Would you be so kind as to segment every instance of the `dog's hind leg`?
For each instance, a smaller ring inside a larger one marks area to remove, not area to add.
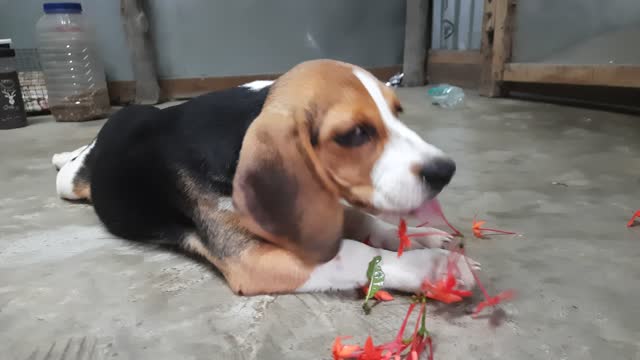
[[[357,288],[367,284],[366,270],[369,262],[376,256],[381,256],[383,270],[386,274],[385,286],[390,289],[412,292],[419,292],[423,279],[428,278],[434,282],[447,275],[449,252],[441,249],[418,249],[409,251],[399,259],[396,252],[374,248],[353,240],[343,240],[337,256],[323,264],[308,263],[293,252],[265,241],[242,227],[237,212],[219,210],[219,200],[217,196],[201,192],[192,183],[185,186],[190,197],[192,217],[197,231],[185,235],[181,241],[181,248],[189,253],[198,255],[213,264],[224,276],[233,292],[240,295],[248,295],[339,290]],[[459,281],[469,288],[473,287],[474,279],[463,258],[459,256],[457,260],[460,270]],[[474,267],[479,267],[477,263],[470,260]]]
[[[90,179],[92,152],[95,145],[95,141],[90,144],[72,152],[59,154],[54,155],[53,159],[54,165],[64,163],[61,167],[56,177],[56,190],[59,197],[69,200],[91,200],[90,189]]]
[[[72,151],[68,152],[57,153],[52,156],[52,163],[57,170],[59,170],[66,164],[70,161],[75,158],[83,152],[89,145],[84,145],[77,149]]]

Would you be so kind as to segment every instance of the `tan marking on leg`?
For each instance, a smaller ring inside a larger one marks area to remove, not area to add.
[[[284,293],[292,293],[306,282],[315,266],[306,264],[298,257],[289,251],[267,243],[257,243],[244,250],[239,256],[229,257],[222,259],[214,257],[198,237],[192,234],[185,242],[185,249],[201,256],[209,261],[222,272],[233,292],[239,295],[250,295]]]
[[[91,193],[90,184],[86,182],[83,181],[81,182],[74,183],[73,192],[80,199],[84,199],[90,201],[91,201]]]

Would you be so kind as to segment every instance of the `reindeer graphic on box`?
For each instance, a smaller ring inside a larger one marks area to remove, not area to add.
[[[0,93],[8,100],[8,104],[3,106],[3,110],[13,109],[16,103],[15,96],[16,98],[16,91],[15,84],[10,80],[0,81]]]
[[[20,88],[16,72],[9,73],[2,73],[0,77],[0,129],[3,129],[19,127],[26,125],[26,118],[23,100],[21,95]]]

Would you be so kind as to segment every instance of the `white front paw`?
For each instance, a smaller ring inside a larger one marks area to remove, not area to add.
[[[412,245],[410,249],[431,248],[447,249],[453,240],[453,236],[445,231],[433,228],[423,228],[409,227],[407,231],[408,235],[414,235],[423,234],[420,236],[410,237]]]
[[[411,244],[410,250],[429,248],[448,248],[453,239],[452,235],[444,231],[438,229],[425,227],[407,227],[407,235],[422,235],[420,236],[410,236]],[[398,250],[400,242],[398,231],[398,227],[386,223],[380,230],[370,236],[370,242],[372,246],[394,251]]]
[[[452,254],[447,250],[437,249],[418,249],[418,250],[407,252],[400,257],[395,259],[391,258],[383,259],[382,267],[386,276],[385,283],[385,287],[397,290],[415,293],[420,291],[422,283],[426,279],[433,283],[447,276],[448,272],[447,264],[450,255],[454,257],[456,265],[459,270],[455,275],[458,282],[457,288],[463,289],[472,289],[476,283],[473,275],[467,264],[467,259],[469,264],[473,267],[474,271],[480,271],[480,264],[469,258],[465,259],[462,255]]]

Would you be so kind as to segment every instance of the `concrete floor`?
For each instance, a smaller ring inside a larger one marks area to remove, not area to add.
[[[496,227],[522,232],[523,236],[469,241],[469,253],[483,264],[483,277],[492,289],[517,288],[520,298],[504,306],[509,318],[502,326],[491,330],[486,320],[473,320],[455,307],[449,311],[430,311],[429,327],[435,338],[437,359],[640,359],[640,228],[629,230],[624,225],[634,209],[640,207],[640,118],[591,110],[509,100],[494,100],[469,96],[463,109],[445,110],[430,106],[424,89],[399,89],[405,110],[404,119],[432,142],[451,153],[458,162],[458,174],[440,198],[451,221],[469,234],[474,213]],[[56,198],[54,187],[55,172],[49,162],[53,152],[73,149],[90,141],[104,122],[64,124],[46,117],[33,119],[27,128],[0,132],[0,184],[0,359],[83,359],[93,351],[95,359],[328,359],[335,335],[352,335],[361,343],[369,333],[379,342],[393,338],[408,304],[404,297],[380,305],[368,316],[363,315],[357,293],[234,297],[221,278],[203,266],[181,256],[136,246],[113,237],[102,229],[90,206],[67,203]]]

